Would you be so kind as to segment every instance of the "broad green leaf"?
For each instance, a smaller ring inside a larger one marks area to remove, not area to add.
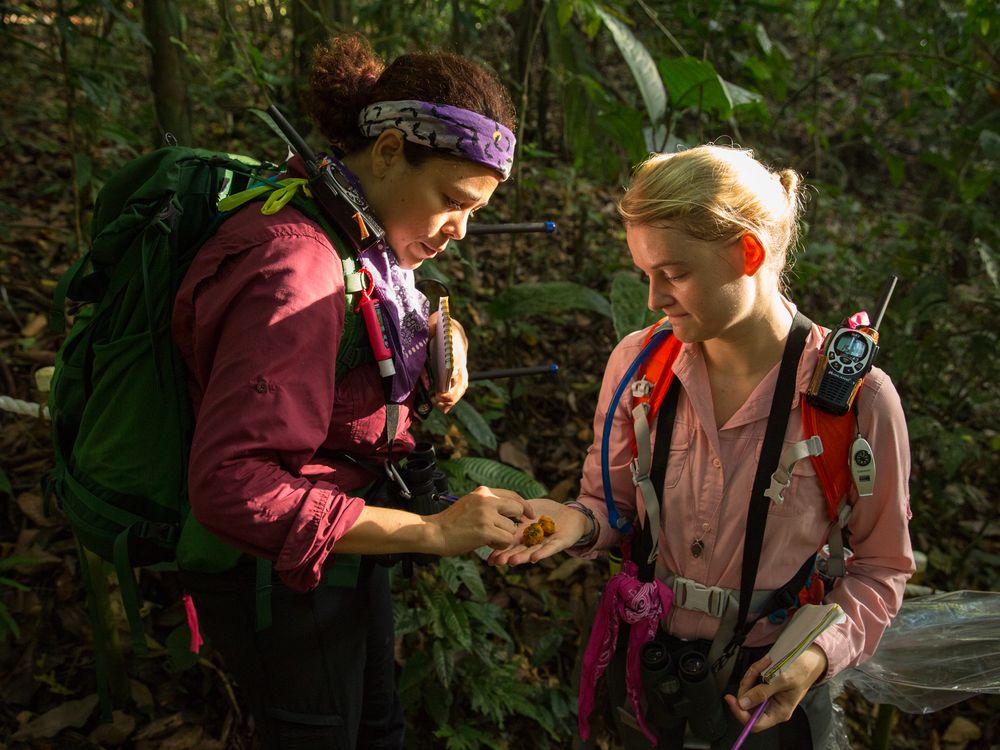
[[[466,650],[470,650],[472,646],[472,634],[469,622],[469,617],[463,606],[463,603],[452,595],[446,594],[443,600],[445,604],[442,619],[448,638]]]
[[[611,313],[610,304],[601,294],[590,288],[570,281],[557,281],[520,284],[510,287],[495,298],[490,305],[491,315],[498,320],[509,320],[537,315],[576,310],[588,310],[609,317]]]
[[[486,591],[477,565],[470,558],[456,557],[448,557],[441,560],[439,564],[439,570],[449,587],[452,593],[456,593],[463,583],[475,599],[483,601],[486,597]]]
[[[666,112],[667,102],[666,93],[655,63],[645,46],[634,36],[629,28],[598,6],[596,10],[615,41],[638,86],[651,122],[657,123],[662,120]]]
[[[734,108],[763,101],[763,97],[758,93],[737,85],[720,77],[719,80],[729,100]]]
[[[617,337],[619,340],[629,333],[646,327],[654,323],[663,316],[647,308],[647,285],[637,279],[633,273],[624,271],[615,275],[610,292],[612,319]]]
[[[485,486],[505,488],[517,492],[524,498],[534,498],[543,497],[546,492],[545,487],[534,479],[518,469],[491,459],[479,457],[464,457],[454,461],[468,479]]]
[[[450,685],[452,674],[452,664],[450,659],[444,648],[442,639],[438,639],[433,642],[431,651],[435,670],[440,681],[446,687]]]
[[[481,446],[490,450],[495,450],[497,446],[497,439],[491,428],[475,408],[465,400],[457,402],[451,413],[472,438]]]
[[[399,676],[399,693],[405,693],[412,688],[416,688],[426,684],[431,675],[434,665],[429,655],[425,652],[420,651],[408,656]]]
[[[513,645],[513,640],[503,622],[503,612],[497,605],[487,602],[473,602],[467,602],[467,610],[471,618],[490,632],[508,643]]]
[[[188,669],[198,662],[199,656],[190,650],[191,632],[186,622],[173,630],[166,638],[165,645],[168,657],[170,671],[177,673]]]
[[[661,59],[660,64],[660,72],[669,94],[672,107],[678,111],[698,106],[703,111],[712,112],[723,118],[730,116],[733,105],[733,101],[711,63],[690,57]]]

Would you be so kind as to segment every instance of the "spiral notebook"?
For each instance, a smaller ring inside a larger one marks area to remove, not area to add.
[[[819,605],[807,604],[800,607],[793,615],[791,619],[767,654],[771,659],[771,664],[761,673],[761,680],[766,683],[770,683],[779,676],[782,671],[813,643],[816,638],[830,626],[844,622],[847,616],[838,604],[833,603]]]
[[[449,390],[454,368],[454,363],[452,347],[452,326],[448,296],[439,297],[438,307],[439,319],[436,334],[437,343],[436,350],[437,357],[434,368],[437,392],[443,392]]]

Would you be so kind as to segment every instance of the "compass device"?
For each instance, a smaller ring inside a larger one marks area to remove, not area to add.
[[[358,253],[383,240],[385,231],[372,213],[369,204],[337,161],[323,154],[316,154],[274,105],[270,105],[266,111],[293,149],[303,158],[312,195],[324,216],[340,230],[342,234],[353,242]]]
[[[891,274],[883,289],[877,308],[878,312],[874,324],[869,324],[867,314],[863,313],[844,321],[836,331],[827,337],[806,395],[810,405],[838,416],[846,413],[850,409],[859,390],[864,377],[871,369],[878,351],[879,327],[898,279],[896,275]]]

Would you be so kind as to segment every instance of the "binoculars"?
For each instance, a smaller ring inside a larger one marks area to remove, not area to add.
[[[726,731],[727,721],[722,699],[722,692],[717,685],[706,655],[692,647],[681,649],[672,654],[665,644],[655,639],[643,645],[640,654],[640,673],[647,705],[646,718],[648,723],[661,731],[675,731],[686,720],[694,734],[700,739],[710,742],[720,739]]]
[[[433,445],[428,442],[419,442],[401,465],[395,471],[395,476],[390,484],[388,506],[423,515],[431,515],[442,511],[451,504],[447,476],[437,466]],[[376,555],[377,563],[389,568],[402,561],[406,575],[410,573],[413,564],[431,564],[440,559],[436,556],[416,553]]]
[[[440,512],[450,504],[448,489],[448,478],[437,466],[433,445],[428,442],[418,442],[398,471],[404,486],[398,488],[402,501],[402,508],[421,515],[429,515]]]

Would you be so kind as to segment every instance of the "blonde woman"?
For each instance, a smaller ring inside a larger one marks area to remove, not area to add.
[[[802,441],[804,399],[826,331],[806,320],[783,292],[782,282],[796,238],[800,209],[800,178],[793,170],[772,171],[746,150],[711,145],[653,156],[638,167],[619,206],[633,262],[649,279],[649,308],[666,314],[680,349],[671,369],[678,389],[665,473],[655,490],[659,507],[649,512],[631,469],[637,440],[628,396],[615,401],[616,389],[643,347],[647,332],[637,332],[623,338],[608,360],[594,422],[595,442],[586,456],[579,498],[562,506],[550,500],[533,501],[538,512],[553,516],[558,530],[535,547],[517,545],[492,555],[494,564],[534,562],[564,550],[587,558],[636,540],[620,532],[619,515],[626,525],[652,517],[656,579],[648,585],[657,608],[651,631],[675,664],[691,652],[709,665],[718,685],[715,701],[657,702],[647,689],[640,705],[634,676],[610,663],[609,691],[623,709],[612,713],[628,747],[648,747],[654,735],[660,748],[683,747],[686,727],[706,733],[713,748],[729,748],[757,707],[768,700],[743,748],[823,748],[829,741],[830,697],[822,685],[833,675],[870,657],[900,604],[904,585],[914,568],[907,526],[910,515],[907,484],[910,466],[905,418],[891,379],[877,367],[868,373],[856,402],[856,429],[870,444],[878,467],[873,495],[861,497],[851,488],[850,556],[845,573],[824,596],[844,609],[846,621],[827,630],[774,683],[759,683],[765,654],[782,629],[787,611],[750,611],[742,638],[731,636],[744,577],[753,581],[753,608],[775,606],[770,596],[805,574],[810,585],[816,578],[808,564],[826,544],[831,526],[821,484],[809,459],[795,464],[781,502],[768,504],[756,571],[743,570],[749,507],[783,358],[789,359],[790,409],[780,448]],[[585,734],[590,695],[586,673],[581,698],[581,725]],[[800,354],[786,354],[794,331],[805,343]],[[623,625],[616,644],[621,653],[627,628]],[[651,445],[660,439],[652,423]]]

